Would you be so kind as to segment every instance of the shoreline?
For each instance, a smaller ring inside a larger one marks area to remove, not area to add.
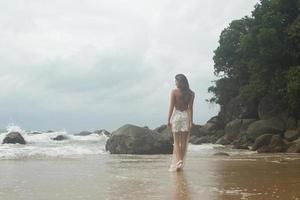
[[[0,171],[1,177],[0,188],[0,196],[2,200],[20,199],[24,200],[57,199],[65,200],[70,199],[83,199],[88,200],[105,199],[109,200],[126,199],[138,200],[143,199],[177,199],[186,200],[191,199],[224,200],[247,199],[252,200],[273,199],[290,200],[300,196],[298,189],[300,185],[300,176],[299,172],[300,162],[300,154],[275,153],[222,156],[210,155],[202,155],[194,151],[188,151],[186,168],[181,172],[167,172],[171,155],[150,155],[108,154],[86,156],[79,158],[24,159],[18,160],[1,160]]]

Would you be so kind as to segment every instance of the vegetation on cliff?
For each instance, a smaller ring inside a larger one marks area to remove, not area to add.
[[[245,104],[253,104],[257,105],[261,99],[267,95],[273,100],[272,104],[279,108],[287,110],[297,118],[299,119],[300,113],[300,14],[300,0],[261,0],[260,3],[256,4],[251,16],[246,16],[241,19],[232,21],[222,32],[219,39],[219,46],[214,52],[214,70],[219,79],[215,81],[215,85],[207,89],[215,95],[207,101],[216,103],[222,106],[228,104],[230,100],[237,96],[241,97]]]

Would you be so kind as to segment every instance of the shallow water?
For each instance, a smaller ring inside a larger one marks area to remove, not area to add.
[[[187,200],[191,199],[218,200],[253,199],[257,200],[274,199],[291,200],[300,198],[300,156],[296,154],[239,154],[228,156],[220,156],[206,155],[192,148],[200,148],[200,146],[189,148],[187,156],[185,169],[181,172],[168,172],[170,155],[113,155],[107,154],[86,156],[78,158],[52,158],[5,160],[0,160],[0,200],[21,200],[85,199],[98,200],[107,199],[111,200],[124,199],[140,200],[153,199],[168,199]]]

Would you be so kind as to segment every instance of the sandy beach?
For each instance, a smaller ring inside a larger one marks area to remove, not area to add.
[[[229,152],[230,156],[218,156],[196,150],[199,146],[190,145],[186,161],[186,168],[181,172],[168,172],[170,155],[113,155],[107,154],[91,155],[69,158],[43,158],[5,159],[0,161],[0,200],[49,200],[58,199],[62,200],[77,199],[94,200],[105,199],[109,200],[126,199],[138,200],[143,199],[167,199],[188,200],[192,199],[215,200],[233,200],[237,199],[260,200],[272,199],[289,200],[295,200],[300,198],[300,156],[296,154],[260,154],[243,152],[234,154]]]

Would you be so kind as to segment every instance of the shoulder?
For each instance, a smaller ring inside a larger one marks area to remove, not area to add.
[[[192,97],[195,97],[195,92],[191,90],[190,89],[190,93]]]
[[[174,94],[175,94],[179,91],[177,90],[179,89],[176,88],[172,89],[171,93]]]

